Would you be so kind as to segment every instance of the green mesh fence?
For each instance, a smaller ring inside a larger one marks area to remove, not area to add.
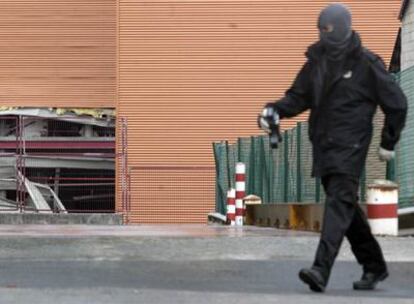
[[[270,149],[268,136],[253,136],[249,138],[240,138],[234,143],[221,142],[212,144],[216,163],[216,207],[217,211],[224,214],[226,209],[226,195],[229,188],[234,187],[235,167],[237,162],[243,162],[246,166],[246,194],[255,194],[262,198],[264,203],[300,202],[307,203],[322,202],[326,199],[320,180],[311,177],[312,161],[312,148],[308,138],[308,128],[307,123],[301,122],[294,128],[283,133],[283,140],[278,149]],[[372,181],[372,175],[376,178],[387,178],[397,181],[400,187],[399,200],[400,207],[413,206],[414,202],[414,67],[394,75],[407,96],[409,104],[409,111],[406,126],[396,149],[397,153],[396,160],[388,165],[386,174],[375,174],[383,163],[372,161],[373,157],[367,161],[367,167],[361,178],[360,195],[361,200],[365,201],[365,190],[368,182]],[[381,125],[376,125],[377,145],[380,135]],[[382,120],[377,123],[382,125]]]
[[[297,128],[283,132],[283,140],[278,149],[271,149],[268,136],[253,136],[249,138],[239,138],[236,143],[221,142],[212,144],[216,163],[216,206],[217,211],[224,214],[226,209],[226,195],[229,188],[234,187],[235,167],[237,162],[243,162],[246,166],[246,193],[260,196],[264,203],[297,202],[318,202],[323,200],[323,192],[319,181],[311,178],[312,160],[312,150],[307,135],[307,123],[299,123]]]
[[[408,69],[403,71],[396,75],[396,78],[407,97],[408,101],[408,114],[405,128],[402,133],[401,139],[397,148],[397,156],[393,166],[390,166],[388,174],[390,178],[394,179],[400,186],[399,197],[399,203],[400,207],[414,206],[414,66]]]

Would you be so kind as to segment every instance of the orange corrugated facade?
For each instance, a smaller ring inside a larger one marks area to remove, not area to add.
[[[211,143],[215,141],[230,140],[259,133],[256,127],[255,117],[265,102],[279,98],[290,83],[303,62],[306,46],[317,38],[316,18],[320,10],[328,1],[282,1],[210,0],[175,1],[125,0],[5,0],[0,2],[0,106],[74,107],[117,107],[120,116],[128,119],[129,130],[128,151],[132,177],[132,210],[131,219],[133,223],[205,222],[207,212],[214,210],[214,166]],[[389,61],[399,25],[397,18],[401,1],[355,1],[346,1],[353,11],[355,28],[361,32],[364,43]],[[305,119],[305,115],[283,123],[284,128],[292,127],[297,121]]]
[[[117,19],[116,0],[0,0],[0,106],[79,107],[115,107],[116,77],[116,29]]]
[[[118,109],[119,115],[128,118],[129,146],[129,160],[132,167],[132,209],[131,220],[135,223],[178,223],[205,222],[207,212],[214,210],[214,165],[211,142],[259,134],[256,125],[256,116],[264,103],[281,97],[305,59],[303,55],[308,45],[317,39],[316,21],[319,11],[330,1],[300,1],[277,0],[270,1],[224,0],[161,1],[139,0],[119,0],[118,15]],[[344,1],[351,8],[354,20],[354,28],[360,32],[365,45],[379,54],[389,62],[399,25],[398,18],[400,0]],[[292,126],[305,116],[284,123],[285,129]]]

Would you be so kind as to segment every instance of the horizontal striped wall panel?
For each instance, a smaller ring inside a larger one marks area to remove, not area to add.
[[[1,106],[68,107],[115,107],[116,71],[116,0],[2,0],[0,4],[0,100]]]
[[[202,223],[207,221],[207,213],[214,210],[214,202],[210,199],[215,195],[214,190],[211,186],[214,182],[214,169],[206,168],[187,168],[183,167],[179,168],[155,167],[135,167],[132,169],[131,180],[132,187],[131,196],[131,213],[129,219],[131,223]],[[173,173],[174,178],[170,177]]]
[[[330,1],[259,1],[227,0],[157,1],[119,0],[119,20],[118,111],[121,116],[128,118],[129,132],[128,150],[131,165],[165,166],[214,166],[211,143],[215,141],[228,140],[232,143],[239,137],[261,134],[256,125],[256,117],[265,103],[281,98],[305,60],[304,53],[308,45],[317,39],[316,19],[320,11]],[[376,0],[368,1],[344,1],[352,10],[355,29],[360,32],[365,45],[382,56],[387,63],[390,59],[399,25],[397,18],[400,4],[398,0]],[[294,119],[283,121],[283,128],[290,128],[307,117],[305,113]],[[169,172],[171,179],[180,178],[182,173]],[[214,188],[214,182],[209,187]]]

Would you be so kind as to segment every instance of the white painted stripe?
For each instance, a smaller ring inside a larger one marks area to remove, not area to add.
[[[236,199],[235,208],[238,209],[242,209],[243,207],[243,200],[241,199]]]
[[[243,217],[241,216],[236,216],[236,226],[243,226]]]
[[[236,190],[233,188],[229,188],[231,189],[227,191],[227,197],[230,198],[235,198],[236,196]]]
[[[230,224],[230,226],[235,226],[235,221],[231,221]]]
[[[372,233],[375,235],[382,235],[397,236],[398,234],[398,221],[397,217],[392,219],[369,219],[368,221],[371,228]]]
[[[227,213],[230,214],[235,214],[236,206],[234,205],[227,205]]]
[[[245,168],[245,164],[240,162],[236,164],[236,174],[245,174],[246,170]]]
[[[397,189],[390,191],[382,191],[378,189],[369,189],[367,193],[367,204],[397,204],[398,202],[398,191]]]
[[[236,182],[236,191],[239,192],[243,192],[245,191],[246,183],[244,182]]]

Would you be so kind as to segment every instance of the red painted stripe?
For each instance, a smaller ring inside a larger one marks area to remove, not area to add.
[[[58,141],[25,141],[25,148],[28,149],[115,149],[115,141],[62,141],[56,140]],[[15,141],[0,141],[0,148],[5,149],[16,149],[19,141]]]
[[[227,201],[227,205],[235,205],[235,198],[228,198]]]
[[[374,219],[393,218],[397,218],[398,216],[397,204],[368,204],[367,207],[367,214],[369,219]]]
[[[244,182],[245,180],[245,174],[236,174],[236,182]]]
[[[236,208],[236,214],[234,215],[239,216],[243,216],[243,209],[240,208]]]
[[[235,214],[233,213],[228,213],[227,215],[227,219],[233,221],[235,220]]]
[[[239,191],[237,192],[236,193],[236,199],[243,199],[245,196],[245,192],[243,191]]]

